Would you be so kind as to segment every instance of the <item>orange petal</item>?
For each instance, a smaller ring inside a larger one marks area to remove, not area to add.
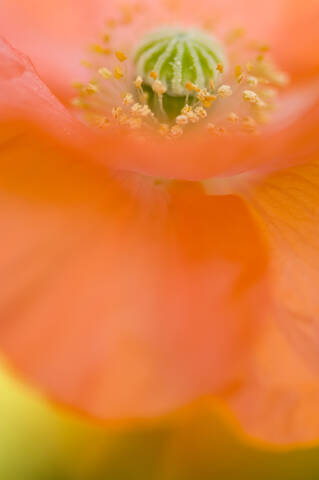
[[[44,129],[65,141],[76,135],[81,128],[63,105],[57,99],[40,79],[36,73],[29,59],[10,45],[7,41],[0,37],[0,121],[3,123],[17,118],[27,120],[35,124],[41,125]]]
[[[1,291],[0,298],[0,343],[2,350],[25,376],[58,400],[102,418],[109,417],[158,414],[210,390],[217,391],[232,382],[245,365],[254,338],[259,328],[259,317],[266,301],[264,279],[267,262],[265,248],[252,219],[241,200],[234,197],[207,197],[196,184],[178,183],[160,185],[142,177],[114,174],[72,157],[45,138],[28,134],[4,145],[1,152],[0,211],[1,239],[0,262]]]
[[[219,137],[209,135],[204,131],[186,135],[178,142],[164,142],[155,138],[141,143],[139,139],[129,138],[124,138],[121,133],[112,133],[98,138],[94,134],[87,147],[92,157],[111,167],[123,170],[135,171],[151,176],[192,180],[206,179],[215,176],[224,176],[233,175],[250,170],[274,170],[299,163],[303,163],[310,154],[315,155],[319,150],[319,82],[301,86],[290,91],[282,100],[274,124],[260,135],[227,135]]]
[[[319,4],[317,0],[308,0],[305,2],[302,0],[284,0],[282,10],[282,19],[273,39],[273,44],[276,56],[281,66],[285,69],[292,75],[293,79],[307,78],[319,75],[319,32],[317,27],[319,20]]]
[[[49,130],[63,141],[73,145],[78,151],[85,149],[94,162],[98,161],[109,167],[127,171],[133,171],[152,176],[193,180],[204,179],[214,176],[231,175],[253,169],[276,169],[290,164],[303,163],[306,154],[318,152],[319,85],[315,82],[292,90],[281,103],[277,122],[272,129],[259,136],[250,135],[233,137],[230,142],[228,137],[220,137],[208,138],[204,135],[191,135],[180,142],[162,142],[155,139],[142,143],[131,138],[124,138],[121,132],[110,132],[97,137],[95,132],[77,122],[58,101],[38,77],[28,59],[3,40],[0,43],[0,63],[1,67],[0,82],[0,93],[1,117],[21,116]]]
[[[285,170],[267,177],[260,186],[249,192],[248,198],[263,224],[271,246],[271,266],[272,306],[268,315],[275,324],[271,326],[271,331],[262,336],[254,358],[252,368],[240,389],[233,398],[232,402],[245,428],[252,434],[264,439],[280,443],[319,440],[319,335],[319,299],[318,295],[319,273],[319,163],[316,156],[314,160],[305,165]]]
[[[311,372],[296,353],[280,330],[270,321],[269,328],[265,331],[256,347],[251,366],[243,380],[234,391],[227,394],[226,399],[231,409],[239,419],[245,433],[256,439],[273,444],[296,447],[307,443],[318,442],[319,434],[319,377]]]
[[[135,174],[108,172],[105,166],[88,163],[86,150],[81,154],[68,146],[79,135],[74,121],[36,76],[29,63],[6,44],[1,43],[0,59],[3,65],[0,81],[3,111],[0,150],[0,229],[2,233],[0,243],[0,346],[12,363],[30,380],[56,399],[101,418],[138,415],[143,416],[161,413],[208,391],[217,391],[232,382],[245,365],[254,338],[259,329],[260,305],[267,301],[265,277],[267,253],[257,227],[241,199],[233,197],[207,197],[199,184],[183,182],[161,182]],[[35,126],[40,124],[47,134],[41,133]]]
[[[96,42],[99,35],[105,28],[105,21],[111,18],[119,20],[123,17],[123,3],[115,0],[93,0],[89,2],[82,0],[0,0],[0,25],[2,34],[31,57],[41,75],[54,91],[62,94],[66,91],[70,94],[69,84],[81,76],[80,62],[89,43]],[[250,39],[267,43],[273,47],[275,53],[291,73],[306,74],[317,71],[318,63],[315,47],[318,43],[318,32],[316,18],[318,18],[318,0],[309,0],[305,2],[298,0],[269,0],[265,2],[257,2],[253,0],[217,0],[213,2],[209,0],[196,1],[196,10],[191,0],[147,0],[142,3],[130,1],[125,2],[125,9],[131,7],[135,13],[136,4],[144,14],[148,15],[146,24],[148,28],[163,17],[163,22],[167,23],[164,17],[173,17],[173,22],[197,23],[215,26],[216,22],[221,22],[225,31],[240,27],[246,29]],[[151,4],[151,9],[144,8],[146,4]]]

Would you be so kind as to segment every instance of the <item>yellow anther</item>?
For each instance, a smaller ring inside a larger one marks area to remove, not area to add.
[[[76,89],[81,90],[83,89],[84,85],[82,82],[74,81],[76,82],[72,82],[71,86]]]
[[[134,85],[137,89],[141,89],[143,82],[143,80],[141,76],[138,76],[133,83],[134,83]]]
[[[115,54],[117,58],[120,62],[125,62],[123,61],[127,60],[127,57],[123,52],[119,51],[118,52],[117,50]]]
[[[252,72],[254,67],[252,63],[251,62],[247,62],[246,65],[246,69],[248,73],[251,73]]]
[[[235,68],[235,76],[236,78],[238,83],[241,83],[244,79],[244,75],[242,69],[243,68],[239,65],[238,64]]]
[[[138,103],[135,103],[131,108],[132,113],[137,114],[135,113],[139,113],[139,112],[142,107],[142,105]]]
[[[254,91],[248,90],[244,90],[243,93],[243,97],[244,101],[246,101],[252,104],[257,104],[258,102],[258,96]]]
[[[215,83],[213,79],[210,79],[209,82],[209,86],[210,90],[214,91],[215,89]]]
[[[229,122],[234,123],[238,123],[239,121],[239,117],[236,113],[232,112],[228,114],[227,119]]]
[[[267,52],[270,50],[270,46],[265,44],[264,45],[260,45],[259,48],[260,52],[266,53]]]
[[[153,116],[153,114],[149,107],[146,105],[142,105],[139,103],[135,103],[131,108],[132,114],[139,117],[144,117]]]
[[[232,93],[232,88],[228,85],[222,85],[218,90],[218,95],[223,98],[232,96],[233,91]]]
[[[208,127],[208,131],[212,134],[219,136],[223,135],[225,133],[225,129],[222,127],[217,127],[215,124],[209,123],[207,129]]]
[[[98,72],[101,77],[107,80],[108,78],[109,80],[112,76],[112,72],[108,69],[106,67],[102,67],[98,69]]]
[[[219,63],[216,68],[221,74],[224,72],[224,67],[223,65]]]
[[[163,85],[161,81],[157,80],[155,80],[152,86],[153,91],[159,95],[161,96],[161,95],[165,94],[167,90],[165,86]]]
[[[153,117],[154,115],[150,109],[147,105],[143,105],[140,111],[140,115],[143,117],[147,117],[149,116]]]
[[[186,115],[191,112],[193,111],[192,105],[191,107],[190,105],[186,104],[183,108],[181,112],[181,114]]]
[[[110,40],[110,35],[107,33],[105,33],[102,38],[105,43],[108,43]]]
[[[126,105],[131,105],[134,101],[133,95],[130,93],[126,93],[125,95],[124,93],[123,99],[123,103]]]
[[[182,127],[178,125],[176,125],[172,127],[170,132],[173,137],[177,138],[183,135],[184,132],[183,131]]]
[[[160,135],[165,136],[169,133],[169,126],[166,124],[160,124],[159,131]]]
[[[258,107],[262,108],[266,106],[266,103],[258,97],[258,96],[254,91],[248,90],[244,90],[243,93],[243,100],[247,102]]]
[[[119,67],[115,67],[114,72],[114,78],[118,80],[122,79],[124,77],[124,73],[121,67],[117,66]]]
[[[158,75],[155,71],[151,71],[149,75],[149,76],[155,80],[157,80],[158,76]]]
[[[256,121],[251,117],[245,117],[242,122],[243,129],[247,132],[249,133],[253,133],[256,129]]]
[[[214,101],[215,101],[217,97],[213,96],[211,98],[207,99],[206,100],[202,102],[204,107],[208,109],[210,108],[213,102]]]
[[[84,59],[82,60],[81,61],[81,65],[86,68],[91,69],[93,67],[92,63]]]
[[[205,89],[200,90],[198,94],[198,99],[202,102],[207,99],[210,95],[211,94],[207,91],[206,87]]]
[[[192,124],[198,123],[200,119],[198,115],[193,111],[190,111],[187,115],[189,122],[194,123]]]
[[[240,27],[229,32],[227,36],[226,35],[226,40],[228,43],[232,43],[237,40],[241,38],[245,35],[245,29]]]
[[[209,93],[206,88],[201,90],[200,91],[198,94],[198,98],[205,108],[210,108],[211,105],[213,101],[215,101],[217,97],[216,96]]]
[[[176,117],[176,124],[182,126],[187,125],[188,123],[188,116],[186,115],[180,115]]]
[[[246,81],[248,85],[252,88],[254,88],[258,86],[258,80],[255,76],[249,75],[248,77],[247,75]]]
[[[201,92],[200,91],[200,88],[196,85],[191,82],[186,82],[185,85],[185,87],[189,92],[194,91],[197,93]]]
[[[115,120],[118,120],[123,113],[123,111],[121,107],[114,107],[112,110],[112,114]]]
[[[106,48],[98,44],[95,44],[91,45],[91,50],[94,54],[95,53],[106,55],[110,55],[112,52],[113,51],[109,48]]]
[[[92,83],[88,83],[83,89],[83,92],[87,94],[92,95],[98,92],[99,90],[96,84]]]
[[[207,112],[203,107],[199,106],[197,107],[196,107],[194,111],[196,115],[197,115],[202,119],[206,119],[207,117]]]
[[[90,113],[87,117],[88,121],[94,126],[100,128],[104,128],[109,126],[110,124],[109,120],[104,116],[98,114]]]
[[[235,68],[235,77],[238,78],[242,73],[242,67],[240,65],[236,65]]]
[[[131,23],[133,20],[134,16],[134,12],[131,5],[124,5],[121,9],[122,23],[127,25]]]

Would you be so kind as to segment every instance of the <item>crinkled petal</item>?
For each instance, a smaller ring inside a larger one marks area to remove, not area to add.
[[[301,86],[292,91],[284,97],[273,125],[260,135],[209,136],[205,130],[185,136],[178,142],[164,142],[156,138],[141,142],[138,138],[130,137],[123,139],[123,134],[114,132],[98,137],[94,134],[88,141],[88,148],[92,156],[112,167],[124,170],[134,171],[153,176],[194,180],[201,180],[216,176],[229,176],[251,170],[262,171],[277,170],[287,166],[305,162],[305,158],[319,153],[319,82]]]
[[[0,349],[17,370],[54,399],[100,418],[145,416],[163,413],[208,391],[218,391],[234,381],[245,367],[251,347],[262,322],[263,306],[267,299],[267,249],[259,230],[243,201],[233,196],[215,198],[207,196],[199,185],[186,182],[166,182],[133,174],[108,171],[105,166],[91,163],[84,149],[83,155],[71,148],[68,139],[77,135],[73,121],[30,69],[20,69],[20,56],[2,43],[1,61],[8,63],[1,73],[2,100],[8,115],[0,118],[7,128],[2,130],[0,149],[0,231]],[[5,90],[10,96],[19,91],[23,105],[23,93],[30,94],[35,114],[31,125],[30,109],[7,108]],[[19,121],[17,134],[13,135],[15,113]]]
[[[15,49],[4,39],[0,36],[0,120],[2,123],[2,130],[0,137],[6,138],[8,132],[4,130],[4,124],[9,122],[13,119],[24,119],[41,126],[55,135],[55,137],[59,137],[65,141],[75,135],[80,126],[37,75],[31,62],[25,55]]]
[[[254,438],[272,444],[295,447],[302,444],[317,442],[319,437],[319,377],[310,371],[279,329],[275,322],[271,321],[256,347],[251,367],[247,372],[242,382],[232,391],[225,395],[231,409],[240,421],[244,432]]]
[[[317,157],[305,165],[279,172],[268,177],[256,188],[252,189],[246,194],[262,223],[271,245],[271,267],[272,307],[268,314],[272,322],[271,333],[263,335],[252,362],[252,369],[232,401],[245,428],[258,437],[280,443],[319,440],[319,298],[318,294],[319,274],[319,165]]]

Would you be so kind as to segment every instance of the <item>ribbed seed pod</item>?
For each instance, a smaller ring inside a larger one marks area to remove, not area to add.
[[[146,36],[138,47],[135,53],[134,58],[137,74],[142,77],[145,85],[152,86],[155,78],[149,75],[153,72],[166,89],[167,96],[176,97],[184,97],[190,94],[185,85],[191,83],[202,89],[206,88],[210,90],[211,80],[218,84],[221,73],[218,69],[218,65],[222,65],[224,69],[227,67],[225,55],[221,47],[215,39],[208,35],[195,29],[164,28]]]

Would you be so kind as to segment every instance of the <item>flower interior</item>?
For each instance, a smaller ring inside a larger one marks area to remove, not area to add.
[[[247,134],[258,134],[261,128],[269,123],[276,108],[276,99],[280,89],[288,84],[288,76],[277,68],[271,59],[268,47],[248,40],[242,28],[230,31],[222,38],[199,26],[158,25],[151,30],[139,27],[138,32],[139,39],[136,43],[136,29],[133,40],[121,46],[121,37],[131,40],[129,35],[124,35],[125,27],[129,30],[136,17],[132,14],[127,22],[121,22],[118,33],[116,23],[109,26],[109,31],[102,36],[102,41],[90,47],[90,58],[82,62],[91,74],[88,83],[74,83],[79,92],[72,105],[79,109],[86,122],[98,128],[120,127],[127,135],[138,134],[143,138],[156,134],[168,140],[178,139],[187,133],[199,128],[208,135]]]

